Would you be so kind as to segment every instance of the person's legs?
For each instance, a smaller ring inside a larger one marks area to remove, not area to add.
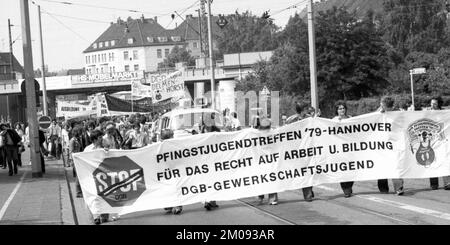
[[[376,182],[378,182],[378,188],[381,193],[387,193],[389,192],[389,188],[388,181],[387,179],[380,179]]]
[[[264,195],[260,195],[259,194],[258,199],[259,204],[262,204],[264,199]]]
[[[403,179],[392,179],[393,184],[394,188],[395,191],[397,195],[402,195],[404,194],[403,187],[404,189],[403,185],[404,183]]]
[[[430,185],[431,189],[436,190],[438,189],[439,185],[439,179],[437,178],[430,178]]]
[[[272,205],[277,205],[278,203],[278,194],[276,193],[270,193],[269,196],[269,204]]]
[[[12,153],[12,157],[14,170],[14,174],[17,174],[18,172],[18,147],[9,147],[12,149],[10,149]]]
[[[308,187],[302,188],[302,190],[305,201],[311,202],[313,200],[314,196],[313,190],[312,186],[310,187]]]
[[[445,176],[441,177],[443,178],[444,189],[446,190],[450,190],[450,176]]]
[[[352,194],[352,187],[354,182],[341,182],[340,185],[344,193],[345,197],[350,197]]]
[[[43,155],[41,152],[40,157],[41,161],[41,165],[42,173],[45,173],[45,160]]]
[[[173,208],[172,209],[172,213],[175,214],[180,214],[182,211],[182,206],[178,206]]]
[[[12,176],[14,172],[13,167],[13,157],[12,155],[13,153],[8,146],[5,146],[6,160],[6,164],[7,162],[9,172],[8,173],[9,176]]]

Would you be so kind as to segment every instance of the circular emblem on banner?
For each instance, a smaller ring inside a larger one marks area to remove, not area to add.
[[[98,195],[104,199],[107,203],[113,207],[119,207],[131,205],[135,202],[146,189],[145,184],[143,170],[139,165],[126,156],[120,156],[122,157],[108,158],[104,159],[104,160],[93,173],[93,175]]]
[[[411,151],[415,156],[417,163],[422,166],[427,167],[431,165],[436,159],[435,149],[433,149],[437,144],[445,139],[443,131],[444,125],[429,119],[420,119],[409,125],[407,129],[407,133],[408,133]]]

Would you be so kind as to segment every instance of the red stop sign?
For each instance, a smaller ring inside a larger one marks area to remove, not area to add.
[[[38,120],[39,126],[43,129],[48,129],[50,127],[51,123],[51,118],[48,116],[41,116]]]

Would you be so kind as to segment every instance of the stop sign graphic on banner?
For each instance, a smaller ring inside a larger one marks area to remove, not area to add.
[[[136,163],[126,156],[120,156],[122,157],[108,158],[104,159],[104,160],[93,173],[94,180],[96,185],[97,194],[105,200],[111,207],[120,207],[130,205],[132,205],[146,189],[144,180],[143,169]]]
[[[48,129],[50,127],[51,123],[51,118],[48,116],[41,116],[38,120],[39,126],[43,129]]]

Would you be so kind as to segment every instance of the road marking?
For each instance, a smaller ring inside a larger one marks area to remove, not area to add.
[[[6,212],[6,210],[10,204],[12,200],[16,194],[21,185],[26,174],[26,172],[24,172],[19,182],[14,189],[0,211],[0,221],[1,221],[3,217]]]
[[[282,218],[267,211],[256,207],[243,201],[239,200],[235,200],[235,201],[245,205],[250,208],[263,213],[266,215],[267,215],[278,220],[286,223],[292,225],[296,225],[296,223],[294,223],[286,219]]]
[[[357,197],[372,201],[399,208],[431,216],[438,218],[449,220],[450,220],[450,214],[434,210],[419,207],[395,201],[393,201],[373,196],[367,195],[355,195],[355,197]],[[317,186],[314,188],[318,188],[323,189],[329,191],[337,191],[336,189],[324,186]]]
[[[324,186],[315,186],[318,188],[323,189],[329,191],[336,192],[337,190],[336,189]]]
[[[376,202],[403,209],[431,216],[443,219],[450,220],[450,215],[449,213],[445,213],[433,210],[419,207],[395,201],[392,201],[372,196],[366,195],[358,195],[358,198],[359,197]]]

